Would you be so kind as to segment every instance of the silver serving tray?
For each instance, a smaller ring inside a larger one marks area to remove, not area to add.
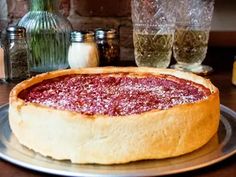
[[[8,105],[0,106],[0,157],[3,159],[16,165],[41,172],[65,176],[91,176],[89,177],[99,176],[155,176],[180,173],[205,167],[220,161],[236,153],[236,113],[230,109],[222,105],[221,106],[221,120],[218,132],[207,144],[198,150],[188,154],[179,157],[160,160],[155,160],[141,161],[120,165],[112,165],[108,166],[100,165],[83,165],[73,164],[68,161],[59,161],[44,157],[34,152],[19,144],[19,143],[11,131],[8,120]]]

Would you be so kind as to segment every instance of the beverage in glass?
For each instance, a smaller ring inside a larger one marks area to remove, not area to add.
[[[209,32],[208,30],[194,30],[180,29],[176,29],[175,34],[175,38],[173,48],[174,53],[174,57],[178,63],[178,64],[185,65],[198,65],[202,63],[206,56],[208,46]]]
[[[211,27],[211,23],[214,7],[214,0],[180,0],[179,7],[176,14],[177,18],[176,21],[175,34],[173,48],[173,55],[177,63],[177,64],[170,67],[174,68],[189,71],[199,74],[206,74],[212,70],[211,66],[202,65],[207,53],[209,36],[210,31]]]
[[[150,1],[142,0],[131,0],[132,11],[133,33],[134,50],[136,66],[145,66],[152,67],[165,68],[169,66],[172,53],[172,48],[174,40],[175,20],[173,9],[175,2],[174,0],[148,0]]]

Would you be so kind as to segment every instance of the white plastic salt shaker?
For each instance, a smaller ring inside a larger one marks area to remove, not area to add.
[[[99,65],[99,57],[98,52],[97,45],[94,38],[94,33],[90,31],[89,32],[77,31],[72,31],[70,35],[71,43],[68,53],[68,62],[70,67],[73,68],[93,67],[95,67]]]

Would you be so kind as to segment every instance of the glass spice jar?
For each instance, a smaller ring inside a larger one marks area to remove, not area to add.
[[[74,31],[72,32],[71,33],[71,42],[68,53],[68,61],[70,68],[76,68],[91,67],[95,67],[99,65],[99,59],[97,45],[94,38],[94,32],[90,31],[86,32],[82,31]]]
[[[3,47],[1,35],[1,30],[0,33],[0,83],[4,83],[7,79],[7,67],[5,59],[5,55],[6,51],[5,53],[5,48]]]
[[[232,84],[236,86],[236,57],[235,55],[233,64],[232,77]]]
[[[28,63],[28,58],[29,54],[28,47],[26,40],[26,30],[24,27],[16,26],[11,26],[7,28],[7,44],[6,48],[7,52],[8,78],[9,81],[20,81],[25,79],[29,76]]]
[[[104,29],[100,28],[96,30],[96,42],[98,46],[100,62],[100,66],[106,66],[117,65],[120,59],[120,48],[119,37],[116,30],[114,29]]]

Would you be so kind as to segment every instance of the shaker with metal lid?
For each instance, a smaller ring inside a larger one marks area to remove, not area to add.
[[[120,52],[119,35],[118,36],[117,31],[114,29],[102,29],[100,28],[96,30],[96,41],[98,46],[100,62],[100,66],[117,65],[120,59]]]
[[[5,82],[7,78],[7,67],[5,59],[4,55],[5,57],[5,50],[2,44],[1,35],[1,30],[0,33],[0,83]]]
[[[70,38],[71,42],[68,53],[68,58],[69,66],[72,68],[93,67],[95,67],[99,65],[99,59],[97,46],[94,37],[94,32],[90,31],[86,32],[82,31],[74,31],[70,33]]]
[[[28,59],[29,53],[28,46],[26,40],[26,31],[24,27],[16,26],[11,26],[7,28],[7,36],[8,40],[6,50],[7,50],[7,54],[8,76],[10,81],[18,81],[26,79],[29,75],[28,64]]]

